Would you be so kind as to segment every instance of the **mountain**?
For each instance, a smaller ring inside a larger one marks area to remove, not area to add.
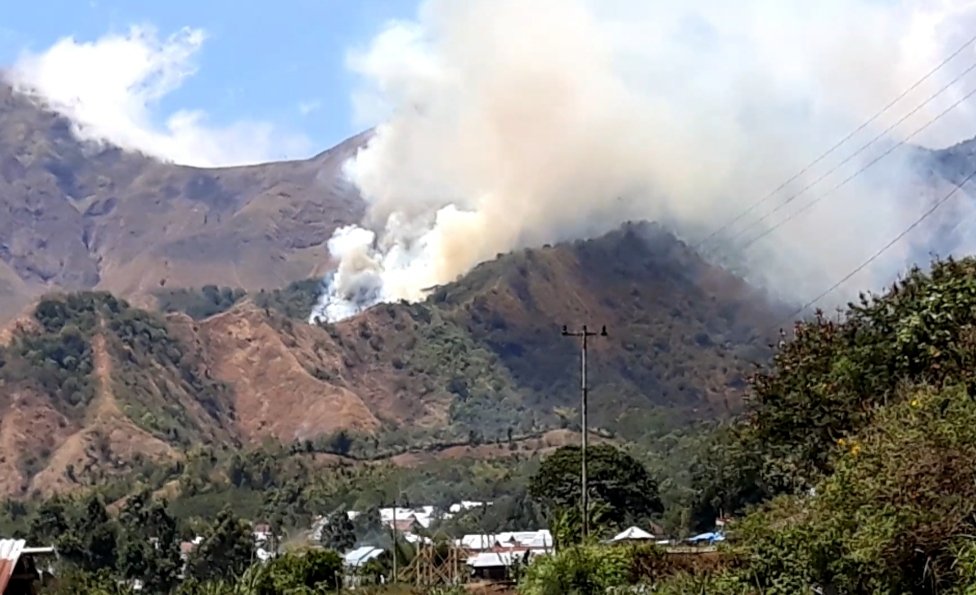
[[[0,82],[0,320],[9,319],[35,297],[50,290],[107,290],[146,305],[152,291],[162,286],[197,286],[212,282],[252,289],[283,286],[289,282],[322,274],[327,258],[325,243],[337,226],[359,220],[363,205],[355,189],[341,177],[342,163],[367,141],[368,133],[360,134],[309,160],[240,167],[204,169],[174,165],[110,146],[78,141],[69,121]]]
[[[561,324],[607,324],[609,336],[593,338],[590,354],[593,426],[638,437],[649,412],[667,413],[670,424],[719,415],[738,404],[753,362],[766,359],[769,325],[783,310],[735,277],[710,265],[664,230],[650,224],[631,224],[598,239],[519,251],[480,266],[456,282],[439,288],[422,304],[383,304],[335,325],[306,325],[304,308],[293,305],[314,299],[317,283],[296,283],[288,290],[257,292],[206,290],[202,294],[226,296],[218,312],[199,320],[179,311],[164,315],[141,310],[107,293],[82,292],[44,297],[31,314],[8,325],[0,366],[0,492],[20,495],[61,489],[180,460],[195,447],[209,444],[234,449],[276,443],[358,458],[530,437],[577,423],[579,347],[560,333]],[[184,290],[160,299],[172,305],[177,294],[196,311],[198,303]]]

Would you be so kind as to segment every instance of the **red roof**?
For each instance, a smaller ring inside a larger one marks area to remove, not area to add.
[[[18,540],[6,539],[0,541],[0,593],[4,592],[14,571],[20,555],[24,548],[25,544],[25,540]]]

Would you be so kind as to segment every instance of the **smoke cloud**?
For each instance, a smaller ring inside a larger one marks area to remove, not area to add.
[[[368,146],[348,165],[348,174],[368,201],[368,213],[360,225],[339,230],[328,247],[339,263],[312,318],[340,319],[378,301],[421,299],[426,288],[453,280],[476,264],[514,248],[602,234],[629,219],[660,220],[694,243],[779,186],[929,71],[976,31],[976,3],[955,1],[920,3],[870,0],[641,2],[636,0],[428,0],[413,21],[391,23],[366,47],[348,54],[348,65],[363,81],[354,98],[358,115],[383,121]],[[845,165],[838,164],[974,63],[970,47],[839,149],[721,237],[722,257],[756,283],[778,290],[786,299],[807,300],[858,265],[923,212],[938,189],[917,177],[919,151],[897,150],[749,249],[728,239],[753,224],[743,241],[790,215],[910,135],[976,86],[976,75],[966,76]],[[965,101],[910,141],[939,147],[975,136],[973,103]],[[889,281],[927,242],[916,239],[890,251],[849,285],[856,287]],[[754,221],[834,167],[838,170],[761,224]],[[959,222],[971,208],[962,200],[946,215]]]

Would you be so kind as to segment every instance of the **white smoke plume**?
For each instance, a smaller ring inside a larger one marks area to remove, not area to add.
[[[647,219],[665,222],[693,241],[722,224],[782,183],[929,71],[976,30],[976,3],[959,1],[783,0],[648,2],[634,0],[428,0],[414,21],[392,23],[364,49],[350,53],[348,64],[365,83],[354,97],[358,112],[385,118],[371,142],[347,167],[369,205],[362,225],[338,231],[329,249],[340,264],[312,318],[341,319],[377,301],[422,299],[425,288],[453,280],[476,264],[514,248],[600,234],[627,220]],[[921,195],[904,151],[896,151],[817,205],[737,258],[753,280],[780,289],[785,297],[804,300],[850,271],[920,214],[931,197]],[[814,180],[974,63],[976,53],[969,48],[842,147],[755,212],[757,217]],[[941,95],[770,220],[771,224],[824,192],[912,132],[976,86],[975,73]],[[939,147],[976,135],[973,103],[965,102],[911,141]],[[885,282],[911,258],[908,245],[892,250],[851,285]]]

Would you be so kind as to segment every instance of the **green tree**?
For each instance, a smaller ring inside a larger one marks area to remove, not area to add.
[[[305,593],[331,591],[338,588],[341,584],[343,560],[335,551],[314,549],[302,552],[286,554],[270,561],[262,571],[253,592],[254,595],[275,595],[283,593]]]
[[[202,542],[195,548],[188,561],[188,575],[200,579],[232,579],[241,575],[253,560],[254,546],[251,528],[247,523],[233,515],[228,508],[224,508],[216,517],[213,523],[205,533]]]
[[[976,587],[976,579],[960,571],[958,557],[973,545],[976,532],[976,404],[961,386],[937,391],[926,389],[911,391],[897,403],[878,411],[870,424],[856,435],[844,438],[832,451],[833,473],[817,485],[813,496],[781,496],[761,511],[744,519],[736,529],[752,583],[763,587],[768,594],[796,592],[799,587],[815,584],[852,595],[882,593],[956,593],[962,587]]]
[[[28,536],[31,543],[42,544],[55,544],[57,540],[68,533],[70,527],[67,510],[62,498],[55,496],[43,502],[36,510],[29,521]]]
[[[694,531],[711,529],[719,515],[739,515],[752,505],[757,504],[771,497],[761,478],[763,464],[760,445],[756,443],[754,435],[739,425],[722,425],[707,436],[700,449],[692,459],[690,467],[692,495],[690,507],[690,524]]]
[[[58,549],[64,559],[84,570],[92,572],[115,569],[117,558],[117,528],[115,522],[109,517],[101,496],[93,493],[85,501],[83,508],[68,530],[58,542]]]
[[[358,542],[368,541],[374,539],[385,532],[378,507],[369,507],[353,520],[354,532]]]
[[[768,370],[754,376],[748,421],[753,440],[763,448],[765,460],[762,479],[769,491],[802,493],[832,469],[831,451],[837,439],[861,430],[871,419],[875,408],[900,397],[899,388],[906,384],[924,384],[932,386],[960,383],[976,396],[976,259],[936,261],[928,273],[916,268],[883,295],[862,295],[858,303],[850,305],[840,321],[818,313],[812,320],[795,325],[795,338],[780,345]]]
[[[176,582],[181,564],[177,523],[167,510],[165,503],[152,501],[149,491],[141,491],[129,498],[119,516],[119,523],[121,529],[118,566],[120,575],[128,579],[140,579],[143,583],[143,590],[152,593],[168,593]]]
[[[631,553],[625,548],[619,548],[595,546],[572,546],[562,549],[553,555],[542,557],[528,566],[519,582],[519,592],[528,595],[595,595],[607,593],[611,589],[628,585],[632,563]]]
[[[320,542],[325,547],[340,552],[345,552],[353,548],[356,542],[356,537],[355,526],[345,511],[337,511],[329,516],[324,526]]]
[[[588,493],[591,504],[590,519],[595,533],[622,528],[626,525],[645,523],[663,510],[656,482],[641,463],[628,454],[610,445],[596,445],[588,449]],[[575,510],[579,510],[581,498],[581,448],[574,446],[567,446],[559,449],[543,461],[538,471],[530,478],[529,492],[533,499],[538,502],[549,518]]]

